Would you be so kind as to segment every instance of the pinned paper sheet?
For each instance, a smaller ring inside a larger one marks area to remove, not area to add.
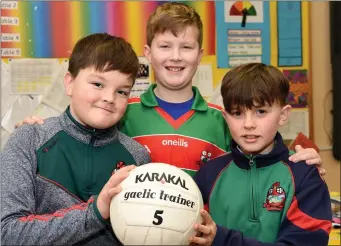
[[[66,74],[68,67],[68,62],[66,61],[61,64],[60,65],[58,70],[53,77],[52,82],[50,86],[46,92],[43,97],[43,102],[50,107],[58,111],[59,112],[63,112],[69,104],[70,102],[70,98],[66,95],[64,87],[64,75]]]
[[[146,57],[138,57],[140,66],[136,80],[130,94],[130,97],[138,97],[148,89],[150,85],[150,73],[151,75],[150,67],[149,63]]]
[[[3,128],[1,128],[1,140],[0,138],[1,144],[1,151],[2,151],[8,140],[10,136],[10,133]]]
[[[289,121],[283,126],[279,129],[279,131],[284,139],[287,140],[292,140],[296,138],[298,133],[301,132],[306,136],[309,137],[309,113],[307,109],[304,109],[300,110],[292,110],[292,111],[289,117]]]
[[[40,118],[46,119],[46,118],[59,116],[62,113],[48,106],[43,103],[41,103],[36,109],[34,113],[33,114],[34,116],[38,116]]]
[[[12,59],[10,62],[10,70],[11,92],[13,94],[43,94],[47,88],[51,84],[53,73],[58,65],[58,59]]]
[[[133,97],[140,97],[140,95],[147,91],[148,87],[149,89],[150,83],[149,81],[144,81],[136,80],[136,81],[131,91],[130,95],[131,99]]]
[[[213,93],[213,81],[212,64],[200,64],[194,76],[192,81],[194,86],[198,87],[199,90],[203,97],[211,97]]]
[[[15,128],[15,124],[19,122],[28,116],[31,116],[41,102],[42,96],[28,96],[24,95],[19,97],[18,98],[13,105],[6,113],[4,117],[2,119],[1,126],[11,133],[13,132]]]
[[[218,105],[224,108],[223,101],[221,94],[221,82],[219,82],[215,89],[214,90],[214,91],[211,98],[210,97],[210,102],[214,104]]]
[[[10,68],[9,64],[6,60],[2,59],[1,62],[1,118],[3,117],[12,106],[17,99],[18,99],[19,95],[11,95],[10,93],[11,89],[10,76]]]

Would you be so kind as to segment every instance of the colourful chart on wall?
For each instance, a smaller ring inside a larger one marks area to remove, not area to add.
[[[150,15],[163,1],[1,1],[1,31],[2,35],[1,44],[1,57],[39,58],[56,58],[69,57],[73,47],[78,39],[89,34],[97,32],[105,32],[125,38],[129,42],[130,42],[139,56],[143,55],[143,47],[146,43],[146,27],[147,21]],[[208,1],[189,1],[184,2],[196,9],[202,19],[204,28],[203,37],[203,46],[205,55],[215,55],[215,15],[214,2]]]
[[[303,63],[302,38],[302,19],[301,2],[296,2],[292,1],[284,2],[277,2],[277,24],[278,56],[278,66],[282,67],[289,66],[301,66]]]
[[[270,63],[270,40],[269,3],[260,1],[216,1],[217,47],[217,63],[219,68],[229,68],[243,63],[256,62]]]
[[[245,27],[247,16],[257,16],[257,12],[254,6],[254,5],[249,2],[237,1],[239,2],[235,2],[230,9],[230,16],[242,16],[242,26]]]

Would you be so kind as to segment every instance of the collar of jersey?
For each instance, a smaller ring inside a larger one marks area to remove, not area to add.
[[[253,160],[255,161],[257,168],[260,168],[272,165],[273,164],[287,159],[289,152],[288,148],[287,147],[284,143],[281,135],[278,131],[274,139],[275,143],[274,148],[268,153],[264,155],[260,154],[253,156]],[[249,163],[251,158],[251,156],[250,155],[246,155],[242,152],[240,150],[236,142],[232,139],[230,147],[232,154],[234,157],[234,161],[238,167],[245,169],[249,169],[250,167]]]
[[[87,126],[85,126],[79,123],[73,116],[70,111],[70,106],[68,106],[65,112],[66,112],[67,117],[82,131],[88,133],[93,136],[102,137],[106,137],[117,131],[116,126],[116,125],[113,126],[109,128],[103,129],[98,129]]]
[[[151,84],[153,85],[150,85],[147,91],[140,96],[141,103],[145,106],[150,107],[157,107],[159,106],[155,95],[154,90],[157,85],[155,84]],[[193,104],[191,108],[192,110],[201,111],[207,111],[208,109],[208,105],[204,98],[201,95],[197,87],[193,86],[192,85],[192,89],[194,94],[194,99]]]

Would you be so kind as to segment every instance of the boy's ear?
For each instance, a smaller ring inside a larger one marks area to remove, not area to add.
[[[64,77],[64,85],[67,96],[72,96],[72,93],[74,82],[73,76],[69,73],[71,72],[67,72]]]
[[[202,47],[199,52],[199,57],[198,64],[199,66],[202,59],[204,53],[204,49]]]
[[[287,105],[283,107],[281,113],[279,122],[279,126],[282,126],[287,123],[288,120],[291,112],[291,106],[289,105]]]
[[[224,108],[223,110],[222,108],[222,113],[223,117],[227,123],[227,113]]]
[[[149,63],[151,63],[151,50],[149,46],[147,45],[145,45],[144,48],[144,56],[147,58]]]

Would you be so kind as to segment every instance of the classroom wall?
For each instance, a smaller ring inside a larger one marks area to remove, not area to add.
[[[341,163],[333,158],[331,147],[332,145],[329,139],[328,135],[331,136],[332,130],[332,116],[330,112],[332,108],[332,95],[330,91],[332,88],[331,65],[330,60],[330,29],[329,2],[311,2],[310,12],[311,40],[311,66],[312,88],[313,116],[313,127],[314,141],[321,150],[320,154],[325,168],[327,169],[327,173],[325,179],[328,185],[330,191],[336,191],[340,192],[340,169]]]

